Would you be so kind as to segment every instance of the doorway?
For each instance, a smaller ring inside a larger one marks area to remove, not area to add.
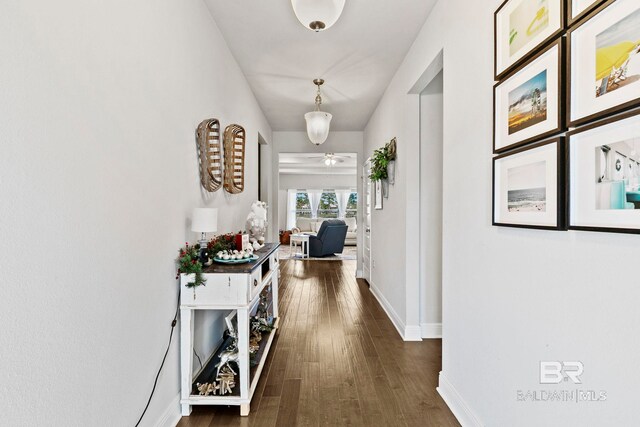
[[[420,322],[422,338],[442,338],[442,249],[443,199],[443,71],[441,67],[436,75],[430,80],[420,95],[420,250]]]
[[[371,212],[372,190],[372,182],[369,177],[371,172],[371,162],[369,158],[365,163],[363,167],[363,223],[364,227],[362,259],[363,259],[363,277],[370,285],[371,281]]]

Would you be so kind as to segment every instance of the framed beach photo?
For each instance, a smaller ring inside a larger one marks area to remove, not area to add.
[[[568,123],[572,128],[640,105],[640,2],[636,0],[609,0],[596,9],[587,19],[582,21],[568,32],[569,101],[568,116]]]
[[[537,55],[533,57],[518,71],[494,87],[494,153],[499,153],[560,132],[564,129],[563,76],[563,63],[564,41],[559,39]]]
[[[567,0],[567,20],[568,26],[571,26],[578,21],[588,14],[594,9],[598,6],[607,0]]]
[[[636,110],[580,128],[568,133],[569,147],[569,228],[578,230],[640,233],[640,111]]]
[[[556,230],[564,229],[566,225],[566,201],[564,189],[565,177],[564,163],[565,153],[564,138],[558,137],[506,154],[495,157],[493,161],[493,225]]]
[[[564,0],[506,0],[494,14],[494,72],[496,80],[500,80],[508,73],[524,61],[528,55],[534,52],[560,34],[564,27]]]

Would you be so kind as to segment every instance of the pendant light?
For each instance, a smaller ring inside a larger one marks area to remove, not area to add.
[[[291,0],[293,10],[301,24],[305,27],[316,32],[319,32],[329,28],[338,20],[343,10],[345,4],[345,0]]]
[[[320,90],[320,86],[324,83],[324,79],[314,79],[313,82],[317,87],[317,94],[315,100],[316,110],[305,114],[308,136],[311,142],[315,145],[320,145],[325,142],[328,136],[332,115],[326,112],[320,111],[320,107],[322,100]]]

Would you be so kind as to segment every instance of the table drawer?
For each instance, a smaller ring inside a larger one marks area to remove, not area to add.
[[[195,289],[186,287],[185,284],[193,280],[192,276],[183,274],[181,277],[181,305],[190,306],[207,306],[216,305],[225,306],[244,305],[248,303],[249,289],[248,276],[241,274],[203,274],[206,281],[204,286],[200,286]]]

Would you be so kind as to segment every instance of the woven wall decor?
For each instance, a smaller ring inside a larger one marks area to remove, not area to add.
[[[224,190],[232,194],[236,194],[241,193],[244,189],[244,172],[245,150],[245,130],[241,125],[233,124],[226,127],[224,134]]]
[[[198,126],[196,132],[196,136],[199,152],[199,163],[201,184],[206,191],[213,192],[217,191],[222,185],[223,180],[222,157],[222,150],[220,138],[220,124],[218,120],[214,118],[202,121]]]

